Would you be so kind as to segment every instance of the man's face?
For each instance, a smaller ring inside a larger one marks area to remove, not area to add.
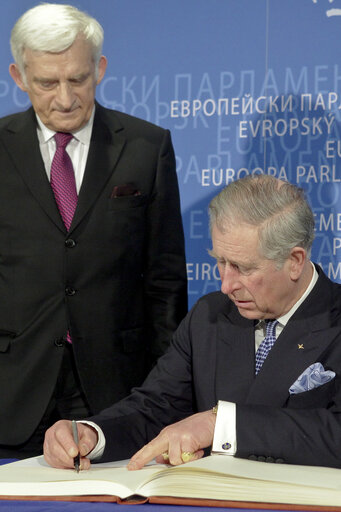
[[[274,261],[265,259],[260,253],[258,247],[258,233],[257,228],[246,224],[241,224],[222,233],[215,225],[212,229],[212,254],[217,260],[221,281],[221,291],[229,297],[235,304],[242,316],[249,319],[256,319],[277,318],[288,312],[300,296],[297,284],[292,277],[292,260],[288,257],[281,269],[277,269]]]
[[[11,63],[10,74],[20,88],[28,94],[34,109],[44,124],[52,130],[66,132],[76,131],[83,127],[90,118],[94,103],[96,86],[103,78],[106,67],[106,59],[102,56],[99,64],[98,75],[96,79],[95,66],[89,44],[81,39],[76,39],[72,46],[60,53],[34,52],[29,49],[25,49],[26,81],[25,84],[16,65]]]

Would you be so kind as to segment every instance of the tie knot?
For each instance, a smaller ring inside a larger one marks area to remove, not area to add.
[[[73,137],[72,133],[57,132],[54,136],[56,143],[57,148],[62,147],[64,147],[64,149]]]
[[[278,320],[274,319],[276,320],[267,320],[266,323],[266,337],[276,337],[276,327],[278,323]]]

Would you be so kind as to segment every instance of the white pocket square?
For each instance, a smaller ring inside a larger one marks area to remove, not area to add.
[[[332,380],[335,376],[335,372],[329,370],[325,370],[321,363],[317,362],[309,366],[298,378],[294,383],[290,386],[289,391],[290,394],[296,394],[311,390],[320,386]]]

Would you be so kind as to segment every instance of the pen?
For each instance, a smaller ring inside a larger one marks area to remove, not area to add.
[[[73,438],[78,448],[79,441],[77,424],[75,420],[72,420],[72,426]],[[78,454],[74,459],[74,467],[77,473],[79,472],[80,468],[80,455],[78,452]]]

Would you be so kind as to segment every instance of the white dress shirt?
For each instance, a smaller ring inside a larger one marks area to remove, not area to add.
[[[82,128],[76,132],[72,132],[73,138],[67,145],[66,150],[70,157],[72,162],[75,175],[77,194],[78,194],[83,180],[90,143],[92,131],[95,109],[94,107],[90,118],[87,124]],[[37,132],[41,154],[49,181],[52,161],[56,150],[56,145],[54,137],[56,132],[49,129],[42,123],[38,115],[36,115],[38,123]]]

